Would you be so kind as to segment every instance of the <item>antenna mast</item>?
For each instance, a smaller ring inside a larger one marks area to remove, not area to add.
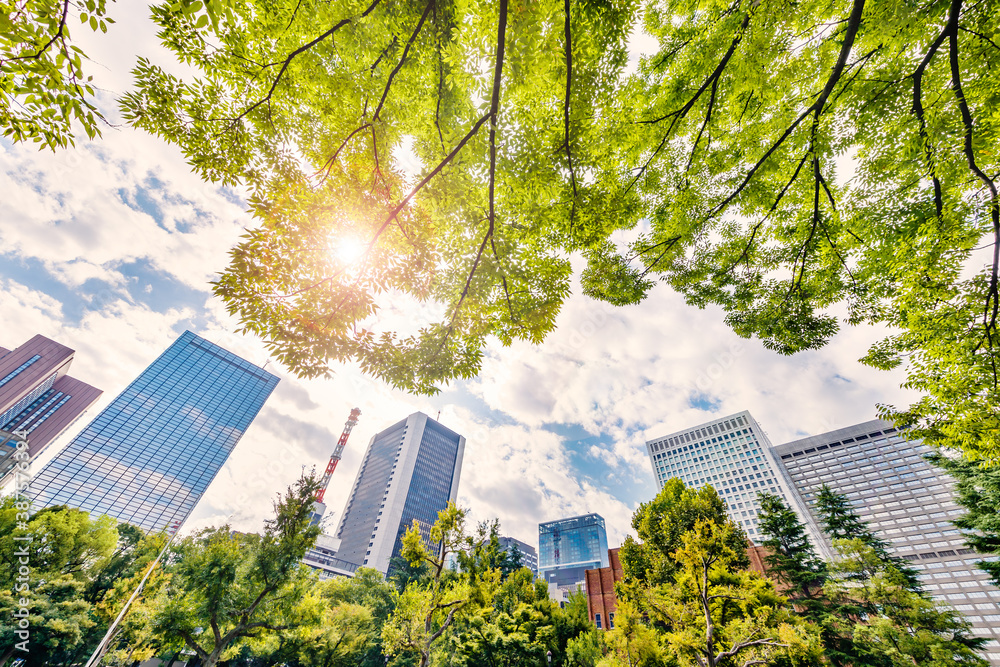
[[[361,412],[359,408],[354,408],[352,410],[327,466],[320,488],[316,493],[315,501],[321,504],[330,481],[343,452],[350,434],[353,428],[357,423]]]

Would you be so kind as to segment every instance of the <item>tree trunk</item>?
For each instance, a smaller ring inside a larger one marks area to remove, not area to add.
[[[13,654],[15,650],[15,645],[12,644],[10,648],[0,657],[0,667],[3,667],[8,661]]]
[[[225,650],[225,647],[216,647],[203,662],[203,667],[214,667],[221,657],[222,652]]]

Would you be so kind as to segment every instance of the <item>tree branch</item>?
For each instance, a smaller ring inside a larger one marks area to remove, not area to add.
[[[573,193],[570,215],[570,229],[572,230],[575,218],[575,212],[578,193],[571,147],[570,124],[570,111],[572,72],[572,42],[570,0],[564,0],[564,31],[565,37],[564,48],[566,64],[566,80],[564,106],[564,142]]]
[[[341,28],[353,22],[354,18],[347,18],[338,22],[328,30],[304,45],[299,47],[293,51],[281,62],[281,66],[266,95],[254,103],[232,120],[231,126],[264,103],[269,103],[278,84],[293,60],[298,56],[331,36]],[[372,4],[358,17],[363,18],[369,15],[382,0],[373,0]],[[278,63],[271,63],[267,66],[275,65]]]
[[[407,42],[400,60],[390,74],[387,81],[382,95],[372,119],[373,122],[379,120],[380,114],[388,95],[392,83],[397,73],[399,72],[406,60],[410,49],[421,30],[431,10],[435,4],[435,0],[431,0],[426,7],[414,31]]]
[[[993,388],[998,387],[998,375],[992,352],[993,346],[993,335],[997,327],[998,311],[1000,311],[1000,294],[998,288],[998,269],[1000,269],[1000,200],[995,182],[978,166],[973,144],[973,118],[967,101],[965,97],[961,77],[958,40],[958,20],[961,8],[961,0],[953,0],[949,12],[948,34],[949,40],[949,56],[952,86],[961,114],[964,132],[963,150],[970,170],[981,180],[990,194],[990,215],[994,238],[991,274],[983,316],[984,333],[983,338],[975,348],[977,351],[984,341],[989,346],[993,375]]]

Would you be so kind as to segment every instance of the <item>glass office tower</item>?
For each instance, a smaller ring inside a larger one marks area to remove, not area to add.
[[[551,584],[562,587],[569,586],[585,581],[585,571],[608,566],[608,543],[604,518],[593,513],[585,515],[548,522],[539,524],[538,576]]]
[[[810,522],[818,526],[822,522],[815,509],[815,498],[819,488],[826,484],[836,493],[846,495],[860,518],[881,538],[889,542],[892,553],[908,561],[919,570],[924,588],[937,599],[961,612],[972,622],[976,635],[990,638],[987,656],[993,665],[1000,665],[1000,591],[990,584],[987,574],[975,565],[984,558],[966,546],[960,532],[951,522],[965,511],[953,501],[951,478],[922,458],[931,449],[880,419],[867,422],[787,443],[773,448],[782,472],[793,485],[798,503],[808,509]],[[832,546],[824,535],[825,551],[832,552]]]
[[[422,413],[415,413],[377,434],[370,441],[341,518],[336,536],[340,541],[335,558],[360,566],[372,567],[386,574],[391,558],[400,555],[402,536],[416,519],[426,543],[430,541],[430,528],[437,519],[438,512],[446,508],[449,500],[456,499],[466,439]]]
[[[662,488],[668,478],[678,477],[689,487],[698,488],[707,485],[713,486],[726,503],[729,516],[742,526],[752,541],[759,541],[758,518],[760,508],[757,499],[758,492],[767,492],[780,496],[802,515],[804,511],[795,502],[788,482],[780,476],[767,436],[747,410],[646,442],[646,446],[658,485]],[[820,545],[820,538],[809,524],[812,541]]]
[[[192,510],[278,382],[277,377],[190,332],[184,333],[51,461],[36,476],[31,486],[36,508],[63,504],[137,525],[147,531],[176,531]]]

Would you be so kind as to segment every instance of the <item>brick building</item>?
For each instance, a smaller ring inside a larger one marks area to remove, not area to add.
[[[622,579],[622,569],[619,559],[619,548],[608,549],[608,555],[609,567],[585,570],[585,579],[589,616],[591,621],[599,629],[612,629],[614,625],[614,616],[617,605],[614,584]]]
[[[614,588],[614,584],[622,579],[623,573],[619,558],[619,548],[608,549],[609,567],[586,570],[585,579],[589,618],[597,629],[614,629],[614,617],[617,607],[617,601]],[[768,555],[765,547],[753,545],[752,541],[747,551],[750,562],[750,569],[764,576],[768,576],[766,564],[763,559]],[[774,581],[777,588],[781,589],[781,583]]]

